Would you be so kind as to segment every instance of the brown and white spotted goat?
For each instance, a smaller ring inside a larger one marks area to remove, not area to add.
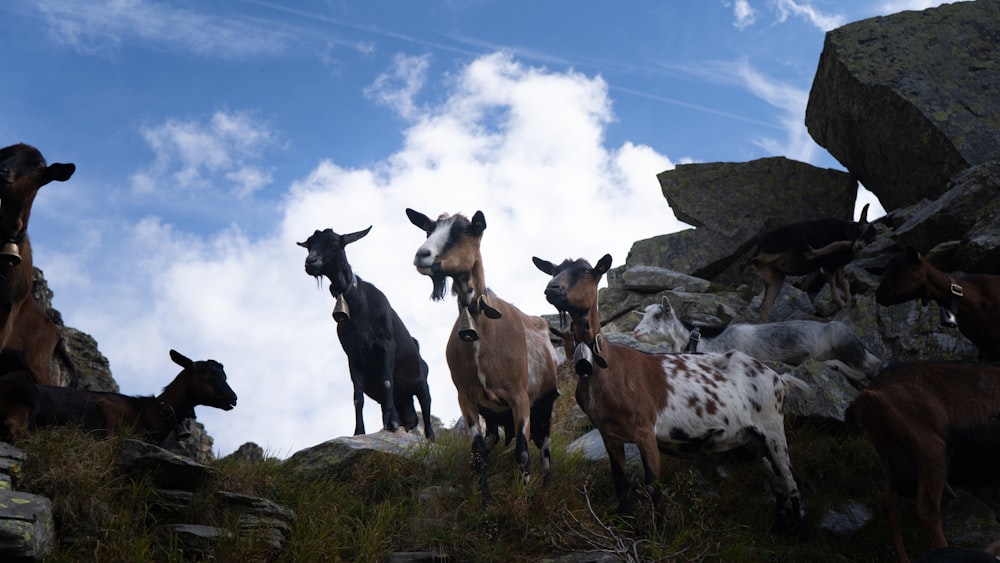
[[[1,403],[6,424],[13,434],[26,427],[79,425],[85,430],[115,433],[130,430],[156,444],[161,444],[184,418],[194,418],[194,408],[200,404],[228,411],[235,407],[238,398],[228,384],[222,364],[214,360],[194,361],[171,349],[170,358],[184,369],[163,390],[159,396],[130,396],[109,392],[102,392],[57,386],[37,385],[36,391],[29,388],[35,384],[19,370],[11,370],[0,378],[0,390],[21,397],[34,397],[35,403],[27,409],[9,410],[12,406],[7,400]],[[20,417],[27,413],[28,421],[12,419],[11,412]]]
[[[54,163],[49,166],[37,148],[22,143],[0,149],[0,334],[0,349],[10,348],[21,351],[37,381],[42,384],[50,383],[51,360],[60,342],[60,334],[54,324],[32,297],[33,269],[32,251],[27,229],[33,202],[39,189],[52,181],[62,182],[68,180],[75,171],[75,164]]]
[[[890,259],[876,292],[876,300],[879,304],[888,306],[918,299],[925,305],[933,299],[941,307],[942,324],[952,327],[957,326],[960,332],[979,348],[981,359],[992,361],[1000,360],[1000,276],[985,274],[952,275],[935,268],[914,249],[907,247]]]
[[[526,480],[530,475],[529,437],[541,450],[541,460],[544,477],[549,477],[551,458],[550,434],[553,405],[558,393],[556,377],[558,358],[549,338],[548,322],[540,317],[527,315],[486,287],[480,244],[486,225],[484,214],[478,210],[470,220],[461,214],[451,215],[443,214],[436,221],[410,208],[405,211],[411,222],[427,233],[427,239],[416,252],[414,264],[419,272],[432,278],[434,285],[432,299],[444,299],[447,278],[451,278],[458,305],[459,314],[447,343],[446,357],[457,392],[462,418],[472,437],[472,467],[477,472],[484,503],[489,499],[485,463],[489,451],[499,439],[498,427],[504,425],[507,443],[516,435],[515,450],[517,460]],[[486,422],[485,437],[480,425],[480,415]]]
[[[608,453],[620,511],[628,511],[624,450],[625,442],[635,443],[640,452],[647,488],[656,500],[661,494],[653,482],[659,478],[660,464],[659,451],[679,457],[742,450],[761,462],[773,483],[777,502],[775,533],[802,533],[804,510],[788,453],[783,421],[783,403],[790,386],[808,390],[806,383],[788,375],[779,374],[742,352],[653,355],[606,340],[601,333],[596,287],[611,265],[611,255],[604,255],[593,268],[586,260],[565,261],[558,265],[533,257],[534,264],[543,272],[552,276],[545,289],[546,299],[571,320],[570,333],[575,343],[574,358],[578,380],[575,398],[600,433]]]

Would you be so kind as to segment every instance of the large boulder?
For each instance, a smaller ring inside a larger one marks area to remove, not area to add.
[[[855,22],[828,32],[808,100],[805,119],[809,133],[877,196],[887,210],[914,204],[925,198],[935,199],[944,192],[950,177],[966,168],[1000,158],[1000,67],[1000,2],[957,2],[918,12],[911,11]]]
[[[942,270],[1000,274],[1000,222],[996,221],[1000,214],[1000,161],[991,161],[956,174],[945,193],[933,201],[923,201],[899,213],[906,218],[893,230],[892,237],[896,242],[910,246],[925,254],[935,250],[934,265]]]
[[[852,218],[858,186],[848,173],[818,167],[781,157],[772,157],[741,163],[722,162],[680,165],[657,175],[663,193],[676,217],[697,228],[639,241],[633,244],[626,261],[628,267],[641,265],[665,268],[713,281],[733,282],[744,276],[741,267],[761,234],[788,223],[824,217]]]

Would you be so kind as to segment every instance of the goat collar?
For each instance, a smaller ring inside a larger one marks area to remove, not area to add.
[[[699,329],[696,327],[692,329],[692,330],[689,336],[689,340],[688,345],[686,351],[688,353],[696,353],[699,351],[697,349],[701,339],[701,334]]]
[[[949,275],[950,291],[948,302],[948,309],[941,308],[941,324],[947,327],[954,328],[958,326],[957,314],[959,309],[959,301],[964,295],[964,290],[962,286],[958,284],[953,276]]]
[[[176,411],[172,405],[163,399],[162,395],[156,398],[159,405],[159,411],[165,422],[169,423],[174,422],[179,422],[175,419],[177,418]]]

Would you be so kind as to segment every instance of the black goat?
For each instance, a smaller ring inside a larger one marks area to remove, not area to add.
[[[846,304],[838,292],[839,288],[845,295],[846,301],[851,301],[850,286],[846,279],[843,269],[864,245],[875,239],[876,231],[867,220],[868,205],[864,206],[858,223],[834,218],[826,218],[789,224],[764,234],[758,244],[753,257],[746,263],[754,266],[763,279],[766,287],[765,294],[759,309],[760,321],[764,323],[768,322],[770,309],[782,286],[787,275],[803,275],[822,269],[830,286],[832,299],[841,308]]]
[[[237,396],[228,384],[222,364],[214,360],[194,361],[175,351],[170,349],[171,360],[184,368],[163,390],[159,396],[130,396],[109,392],[102,392],[58,386],[36,385],[26,363],[17,364],[17,358],[4,351],[0,356],[0,390],[3,394],[0,411],[11,436],[16,438],[28,428],[69,425],[80,425],[84,430],[117,433],[130,429],[153,443],[161,444],[184,418],[193,418],[195,406],[205,405],[228,411],[236,406]]]
[[[355,275],[346,257],[345,246],[362,238],[370,231],[370,227],[362,231],[340,235],[330,229],[318,230],[304,242],[296,243],[309,251],[304,268],[308,275],[318,278],[325,275],[330,281],[330,292],[336,300],[333,316],[337,323],[338,338],[347,356],[353,385],[356,420],[354,435],[364,434],[363,408],[364,394],[378,402],[382,407],[383,428],[394,432],[401,426],[410,431],[419,424],[412,397],[417,397],[422,411],[425,437],[430,440],[434,439],[430,410],[431,399],[427,381],[428,367],[420,355],[418,341],[412,337],[384,294],[376,287]]]

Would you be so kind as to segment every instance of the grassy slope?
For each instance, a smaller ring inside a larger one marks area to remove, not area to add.
[[[494,502],[483,510],[474,478],[468,468],[469,443],[447,433],[412,459],[375,456],[344,474],[318,479],[289,474],[276,459],[253,464],[219,459],[219,479],[210,487],[267,497],[297,511],[292,538],[278,561],[382,561],[388,553],[399,551],[440,551],[459,561],[503,562],[540,560],[573,551],[603,550],[636,560],[778,561],[845,562],[893,560],[881,511],[881,478],[874,452],[863,438],[806,421],[787,421],[791,455],[806,504],[811,534],[802,540],[769,535],[775,507],[760,466],[721,461],[727,477],[720,477],[719,460],[683,460],[665,457],[662,478],[664,501],[656,512],[645,498],[629,519],[610,516],[615,503],[608,466],[565,454],[565,447],[574,438],[556,429],[553,436],[553,479],[544,485],[539,478],[523,484],[510,448],[497,447],[488,463]],[[74,430],[41,431],[18,445],[30,453],[21,489],[53,498],[60,538],[86,538],[60,546],[52,561],[184,560],[176,545],[154,531],[159,517],[145,502],[154,493],[149,484],[123,477],[115,467],[116,439],[99,441]],[[818,518],[830,508],[842,508],[854,499],[876,509],[875,522],[853,537],[844,540],[815,530]],[[210,554],[221,561],[273,560],[262,553],[262,542],[253,539],[225,541]],[[186,522],[215,525],[229,524],[233,517],[218,509],[207,489],[184,515]],[[925,546],[912,517],[912,504],[905,504],[906,526],[911,555],[922,552]],[[573,380],[568,380],[557,403],[557,421],[566,417],[573,403]],[[629,475],[637,481],[640,472],[633,467]],[[537,468],[537,450],[531,450]]]

